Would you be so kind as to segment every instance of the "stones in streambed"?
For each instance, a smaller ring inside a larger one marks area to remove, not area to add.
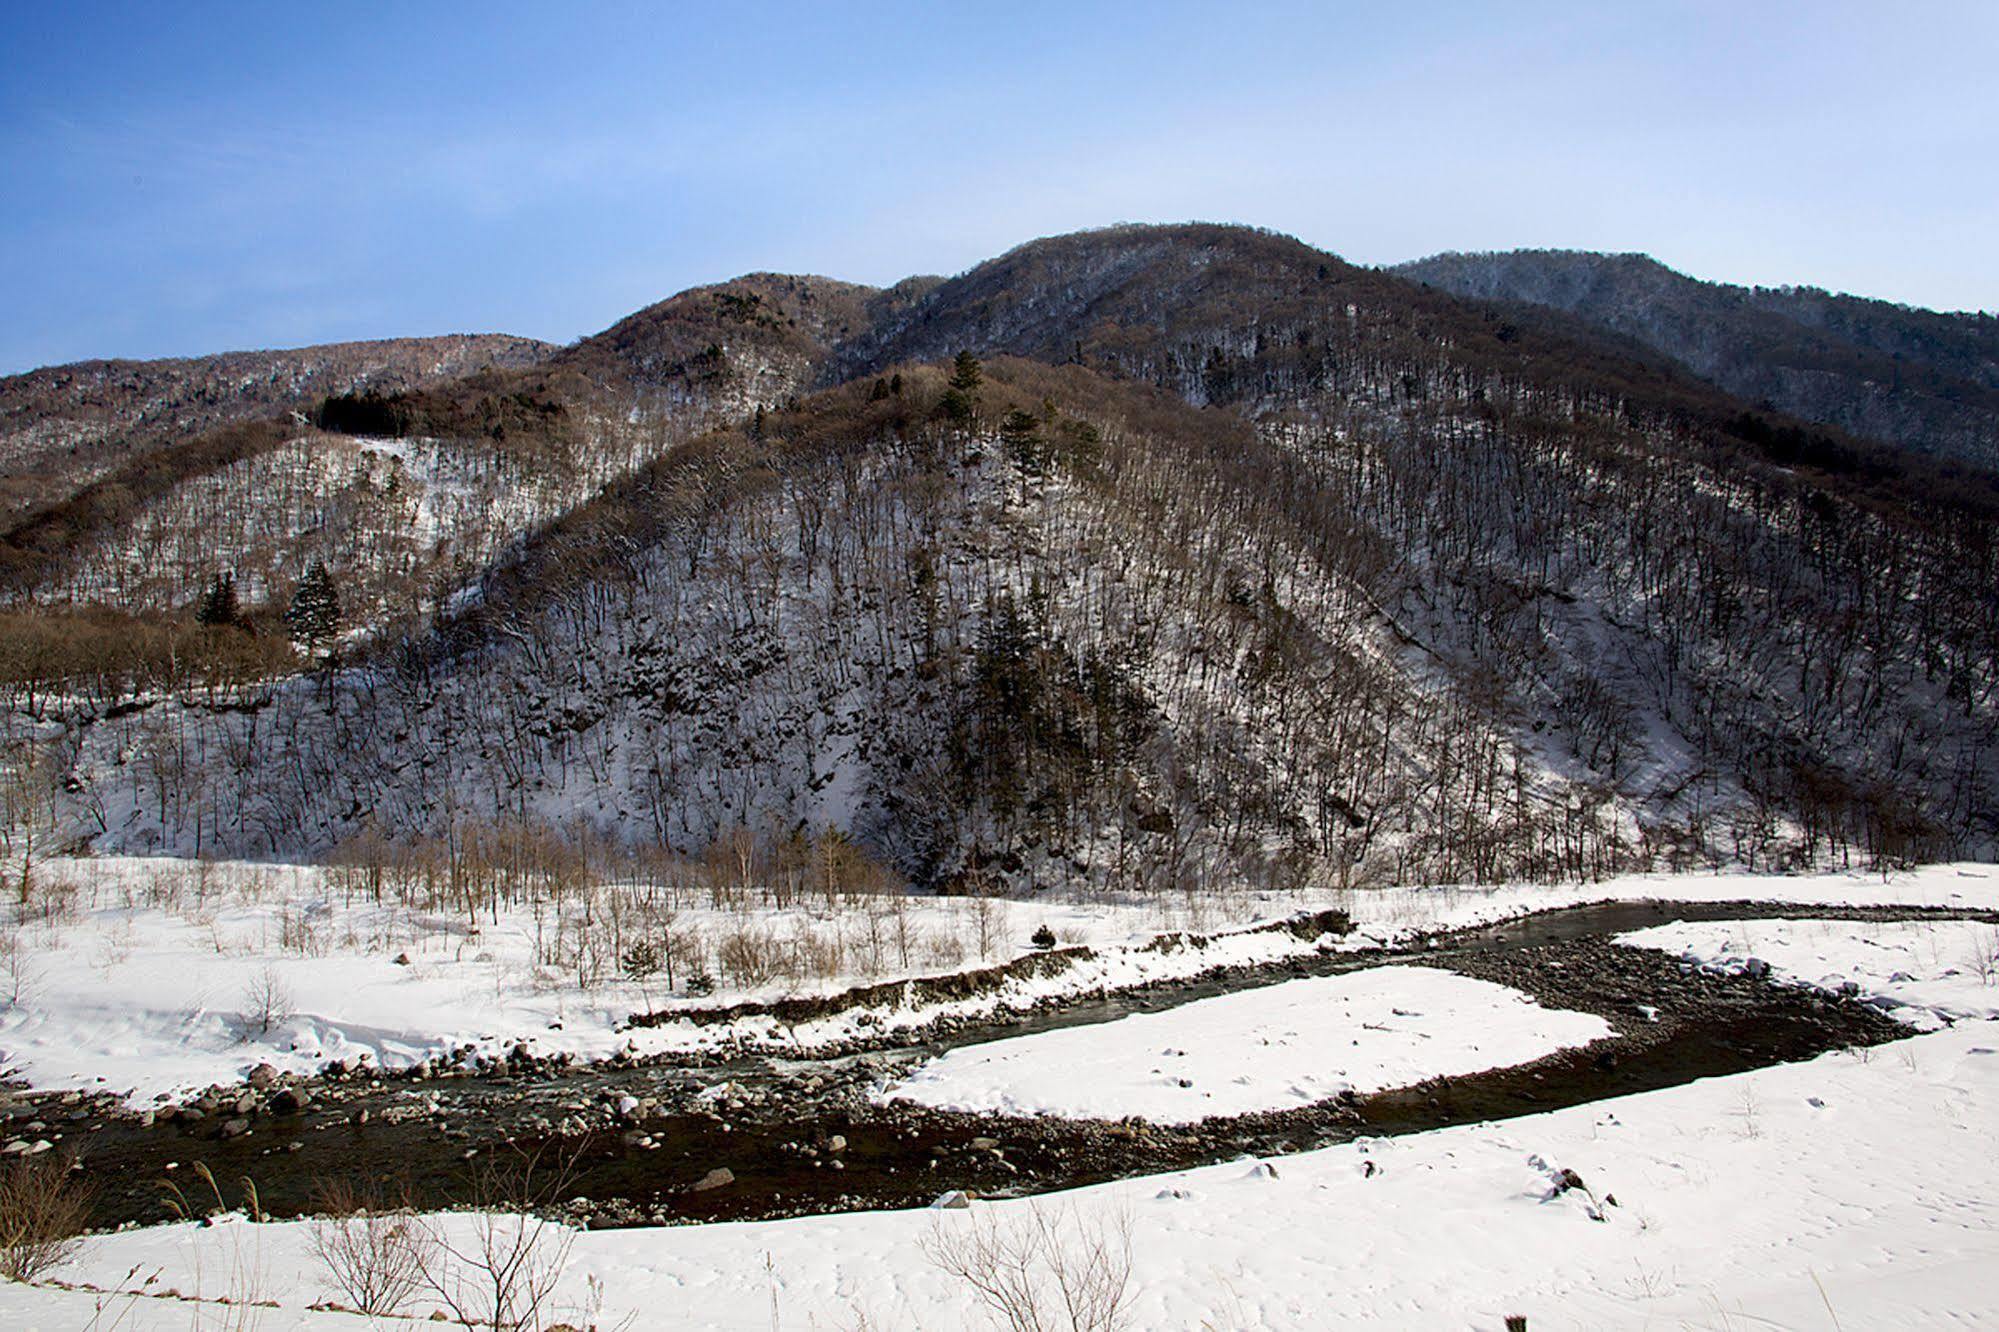
[[[704,1192],[733,1185],[736,1178],[732,1170],[726,1167],[718,1167],[707,1172],[691,1187],[693,1192]]]

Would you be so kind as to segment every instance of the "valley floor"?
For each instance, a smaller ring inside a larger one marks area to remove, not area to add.
[[[1911,1034],[1888,1044],[1545,1113],[1132,1179],[1025,1199],[975,1201],[969,1206],[573,1235],[556,1297],[577,1327],[951,1328],[989,1325],[970,1290],[934,1261],[939,1248],[1043,1224],[1071,1254],[1129,1227],[1133,1328],[1318,1328],[1354,1325],[1497,1329],[1513,1314],[1533,1328],[1974,1327],[1999,1324],[1999,1157],[1990,1150],[1999,1115],[1999,939],[1990,923],[1950,920],[1886,923],[1813,918],[1668,925],[1627,934],[1621,941],[1720,971],[1756,970],[1781,983],[1843,992],[1890,1012]],[[312,1222],[252,1224],[237,1217],[212,1226],[163,1226],[100,1237],[57,1275],[100,1291],[0,1286],[0,1326],[22,1327],[351,1329],[368,1320],[307,1308],[333,1295],[311,1250]],[[1578,887],[1355,895],[1356,945],[1433,926],[1493,922],[1547,906],[1612,899],[1753,900],[1796,904],[1999,907],[1999,868],[1963,864],[1894,876],[1644,878]],[[1155,1113],[1157,1092],[1101,1048],[1078,1055],[1057,1031],[1015,1041],[1005,1070],[984,1080],[1005,1095],[1057,1088],[1091,1114]],[[1195,1022],[1172,1040],[1198,1041],[1204,1076],[1220,1084],[1299,1072],[1225,1021]],[[1458,977],[1394,966],[1367,972],[1393,1018],[1437,1004]],[[1105,968],[1193,964],[1186,949],[1160,954],[1107,939],[1142,918],[1091,907]],[[1466,1068],[1462,1040],[1405,1040],[1383,1085]],[[1300,979],[1246,993],[1282,1008],[1330,982]],[[1362,1014],[1353,1035],[1368,1058],[1402,1037]],[[1094,1037],[1198,1010],[1200,1004],[1077,1030]],[[1541,1036],[1564,1044],[1591,1039],[1581,1028]],[[1282,950],[1268,931],[1239,951]],[[442,1223],[463,1236],[479,1223],[457,1215]],[[231,1305],[151,1297],[166,1289]],[[1480,1002],[1515,1004],[1499,986]],[[1398,996],[1396,975],[1421,972]],[[1533,1057],[1509,1048],[1491,1062]]]
[[[581,901],[467,917],[352,897],[314,867],[107,858],[52,862],[37,872],[67,906],[0,936],[0,1047],[13,1073],[37,1088],[112,1092],[139,1106],[234,1082],[260,1064],[308,1075],[331,1059],[402,1069],[467,1053],[495,1057],[521,1044],[537,1055],[664,1055],[721,1048],[828,1049],[865,1032],[1031,1008],[1052,1000],[1310,954],[1326,947],[1362,948],[1561,906],[1654,898],[1693,902],[1762,899],[1808,904],[1999,908],[1999,871],[1976,865],[1933,867],[1906,874],[1632,876],[1593,884],[1423,888],[1145,902],[1068,902],[902,897],[835,906],[678,905],[670,929],[706,960],[642,983],[622,975],[602,885]],[[849,987],[995,965],[1037,950],[1031,936],[1045,926],[1061,946],[1089,946],[1092,956],[960,998],[901,999],[782,1023],[767,1016],[628,1027],[634,1013],[714,1009],[746,1001],[834,995]],[[1349,912],[1355,930],[1339,942],[1254,926],[1329,907]],[[714,960],[732,944],[770,960],[778,974],[757,980],[733,975]],[[1160,950],[1152,941],[1167,930],[1198,934],[1195,946]],[[564,956],[589,914],[588,965]],[[685,979],[697,966],[717,981],[713,992],[690,995]]]

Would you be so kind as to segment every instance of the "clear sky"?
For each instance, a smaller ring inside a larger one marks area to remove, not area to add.
[[[867,282],[961,269],[1034,236],[1123,220],[1235,220],[1277,228],[1363,263],[1388,263],[1443,250],[1543,246],[1646,251],[1698,277],[1811,284],[1937,307],[1999,309],[1999,2],[1731,0],[1727,3],[1209,3],[704,4],[10,4],[0,10],[0,373],[91,356],[152,356],[449,331],[509,331],[564,342],[682,288],[756,269],[815,272]]]

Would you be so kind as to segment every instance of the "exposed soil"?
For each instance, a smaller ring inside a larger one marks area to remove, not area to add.
[[[245,1205],[252,1184],[260,1208],[279,1217],[313,1211],[318,1180],[382,1180],[425,1208],[469,1201],[480,1166],[535,1157],[547,1207],[594,1226],[754,1218],[925,1204],[951,1188],[991,1194],[1034,1192],[1252,1155],[1271,1156],[1369,1135],[1388,1135],[1538,1112],[1895,1039],[1908,1031],[1861,1001],[1695,969],[1656,951],[1618,947],[1610,936],[1672,920],[1797,916],[1874,919],[1955,918],[1967,913],[1802,907],[1763,903],[1683,904],[1648,902],[1548,911],[1495,927],[1439,933],[1404,949],[1336,952],[1056,1004],[1031,1014],[880,1037],[826,1057],[628,1061],[572,1067],[521,1060],[489,1070],[386,1078],[370,1070],[244,1088],[147,1123],[81,1094],[14,1094],[4,1108],[9,1136],[47,1139],[80,1159],[98,1187],[96,1221],[105,1226],[166,1219],[170,1180],[198,1206],[215,1201],[196,1168],[205,1163],[230,1207]],[[1520,989],[1548,1006],[1595,1012],[1614,1025],[1614,1036],[1525,1065],[1294,1109],[1179,1126],[966,1115],[871,1102],[871,1092],[900,1070],[945,1048],[1042,1029],[1103,1021],[1255,986],[1394,963],[1439,966]],[[694,1187],[723,1169],[729,1182]]]

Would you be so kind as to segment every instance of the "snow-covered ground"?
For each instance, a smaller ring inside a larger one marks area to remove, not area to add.
[[[1212,1116],[1294,1108],[1351,1091],[1365,1093],[1525,1062],[1610,1035],[1610,1024],[1595,1015],[1548,1009],[1508,987],[1432,968],[1396,966],[1278,984],[1111,1021],[958,1048],[925,1065],[884,1095],[937,1108],[1011,1114],[1113,1119],[1133,1116],[1160,1123],[1190,1123]]]
[[[1950,957],[1952,928],[1821,921],[1663,928],[1633,937],[1702,960],[1758,955],[1801,984],[1853,985],[1864,995],[1936,983],[1919,1001],[1957,1015],[1955,1024],[1883,1046],[1542,1114],[1136,1179],[1031,1200],[975,1201],[970,1207],[584,1234],[572,1236],[557,1296],[576,1325],[742,1329],[989,1327],[972,1293],[932,1260],[938,1245],[989,1228],[1018,1235],[1040,1215],[1068,1247],[1129,1224],[1133,1328],[1498,1328],[1508,1314],[1526,1315],[1529,1328],[1967,1328],[1999,1326],[1999,1155],[1989,1149],[1999,1112],[1999,1031],[1965,997],[1977,971]],[[364,1320],[305,1307],[333,1294],[310,1247],[311,1223],[153,1228],[97,1238],[61,1275],[103,1287],[275,1300],[240,1324],[271,1332],[357,1328]],[[0,1285],[0,1327],[38,1329],[115,1326],[130,1332],[236,1325],[222,1306]],[[1933,870],[1884,886],[1904,898],[1990,892],[1982,869]],[[1715,896],[1833,900],[1839,882],[1735,880]],[[1098,1062],[1067,1070],[1078,1085],[1116,1074]],[[416,1297],[409,1312],[426,1317],[435,1303]]]
[[[1498,1328],[1506,1314],[1527,1315],[1530,1329],[1969,1328],[1999,1325],[1999,1160],[1988,1139],[1999,1114],[1999,1033],[1979,1022],[1877,1048],[1514,1120],[1357,1143],[1278,1159],[1266,1170],[1247,1160],[1075,1191],[1036,1201],[975,1202],[969,1210],[876,1213],[772,1222],[581,1234],[574,1239],[560,1293],[570,1310],[598,1309],[598,1327],[971,1329],[988,1325],[970,1294],[924,1256],[925,1237],[1026,1225],[1037,1207],[1072,1239],[1125,1214],[1131,1221],[1133,1328]],[[66,1275],[113,1288],[159,1273],[153,1288],[278,1299],[251,1324],[267,1332],[364,1326],[362,1319],[304,1311],[329,1293],[302,1224],[156,1228],[102,1238]],[[25,1330],[88,1327],[99,1297],[0,1285],[0,1324]],[[179,1302],[111,1300],[125,1332],[226,1325]],[[1585,1186],[1553,1193],[1565,1169]]]
[[[1281,931],[1223,933],[1198,945],[1163,951],[1147,947],[1163,931],[1194,925],[1206,930],[1288,914],[1294,904],[1236,898],[1194,915],[1153,905],[904,897],[839,906],[734,909],[686,903],[670,914],[674,937],[698,944],[704,961],[682,965],[673,990],[659,974],[642,983],[620,973],[604,886],[559,908],[503,910],[494,921],[347,898],[321,869],[126,857],[52,861],[37,870],[40,882],[73,886],[74,906],[56,918],[0,930],[0,1050],[35,1087],[119,1090],[140,1103],[235,1079],[260,1063],[310,1073],[332,1058],[403,1068],[469,1046],[493,1054],[523,1042],[537,1053],[599,1058],[627,1048],[651,1054],[747,1040],[810,1048],[856,1035],[855,1014],[793,1025],[754,1017],[725,1025],[680,1022],[623,1030],[632,1014],[833,993],[854,986],[1001,963],[1036,950],[1031,937],[1044,925],[1064,944],[1087,944],[1098,953],[1057,975],[1019,978],[975,998],[869,1013],[875,1030],[1033,1005],[1046,998],[1297,956],[1322,944]],[[736,985],[714,955],[730,937],[754,937],[767,952],[821,958],[821,973]],[[595,916],[594,967],[586,985],[575,964],[577,919],[587,908]],[[689,995],[685,977],[698,966],[718,980],[713,993]],[[570,965],[537,961],[561,953]]]
[[[652,1054],[746,1039],[809,1048],[856,1035],[862,1017],[876,1030],[1026,1008],[1045,1000],[1300,955],[1324,947],[1362,948],[1430,929],[1494,922],[1552,906],[1653,897],[1698,901],[1743,898],[1818,904],[1927,904],[1999,910],[1999,869],[1981,865],[1935,866],[1907,874],[1645,876],[1581,885],[1411,889],[1123,903],[902,898],[839,908],[733,909],[683,903],[672,919],[681,937],[702,939],[721,986],[707,997],[669,992],[662,975],[642,985],[620,976],[615,956],[599,956],[586,985],[575,967],[537,962],[581,908],[503,911],[496,922],[348,898],[317,868],[124,858],[48,862],[37,874],[75,886],[75,907],[52,921],[0,930],[0,1049],[36,1086],[114,1089],[144,1100],[234,1079],[261,1062],[306,1073],[328,1059],[366,1057],[391,1068],[437,1058],[467,1044],[495,1053],[523,1041],[537,1052],[602,1057],[628,1046]],[[793,1026],[757,1017],[723,1027],[679,1022],[621,1031],[631,1013],[838,991],[854,985],[995,964],[1034,950],[1030,937],[1041,926],[1097,955],[1054,975],[1017,979],[970,999],[845,1014]],[[836,963],[803,977],[737,986],[711,959],[721,940],[742,932]],[[1346,940],[1298,939],[1286,931],[1227,932],[1329,905],[1350,910],[1356,929]],[[1203,947],[1147,948],[1162,930],[1212,934]],[[258,993],[272,989],[282,1010],[265,1030]],[[607,903],[591,899],[601,923]]]
[[[1947,907],[1963,910],[1999,911],[1999,866],[1979,863],[1937,865],[1887,874],[1858,871],[1795,876],[1730,873],[1633,875],[1592,883],[1499,885],[1491,887],[1406,887],[1351,894],[1357,940],[1393,941],[1424,930],[1488,924],[1555,907],[1650,899],[1685,902],[1766,901],[1805,906]]]
[[[1697,923],[1678,922],[1621,936],[1620,942],[1663,950],[1701,966],[1731,972],[1767,969],[1772,979],[1858,995],[1909,1024],[1927,1029],[1962,1019],[1999,1020],[1999,925],[1955,920],[1868,923],[1799,919]]]

